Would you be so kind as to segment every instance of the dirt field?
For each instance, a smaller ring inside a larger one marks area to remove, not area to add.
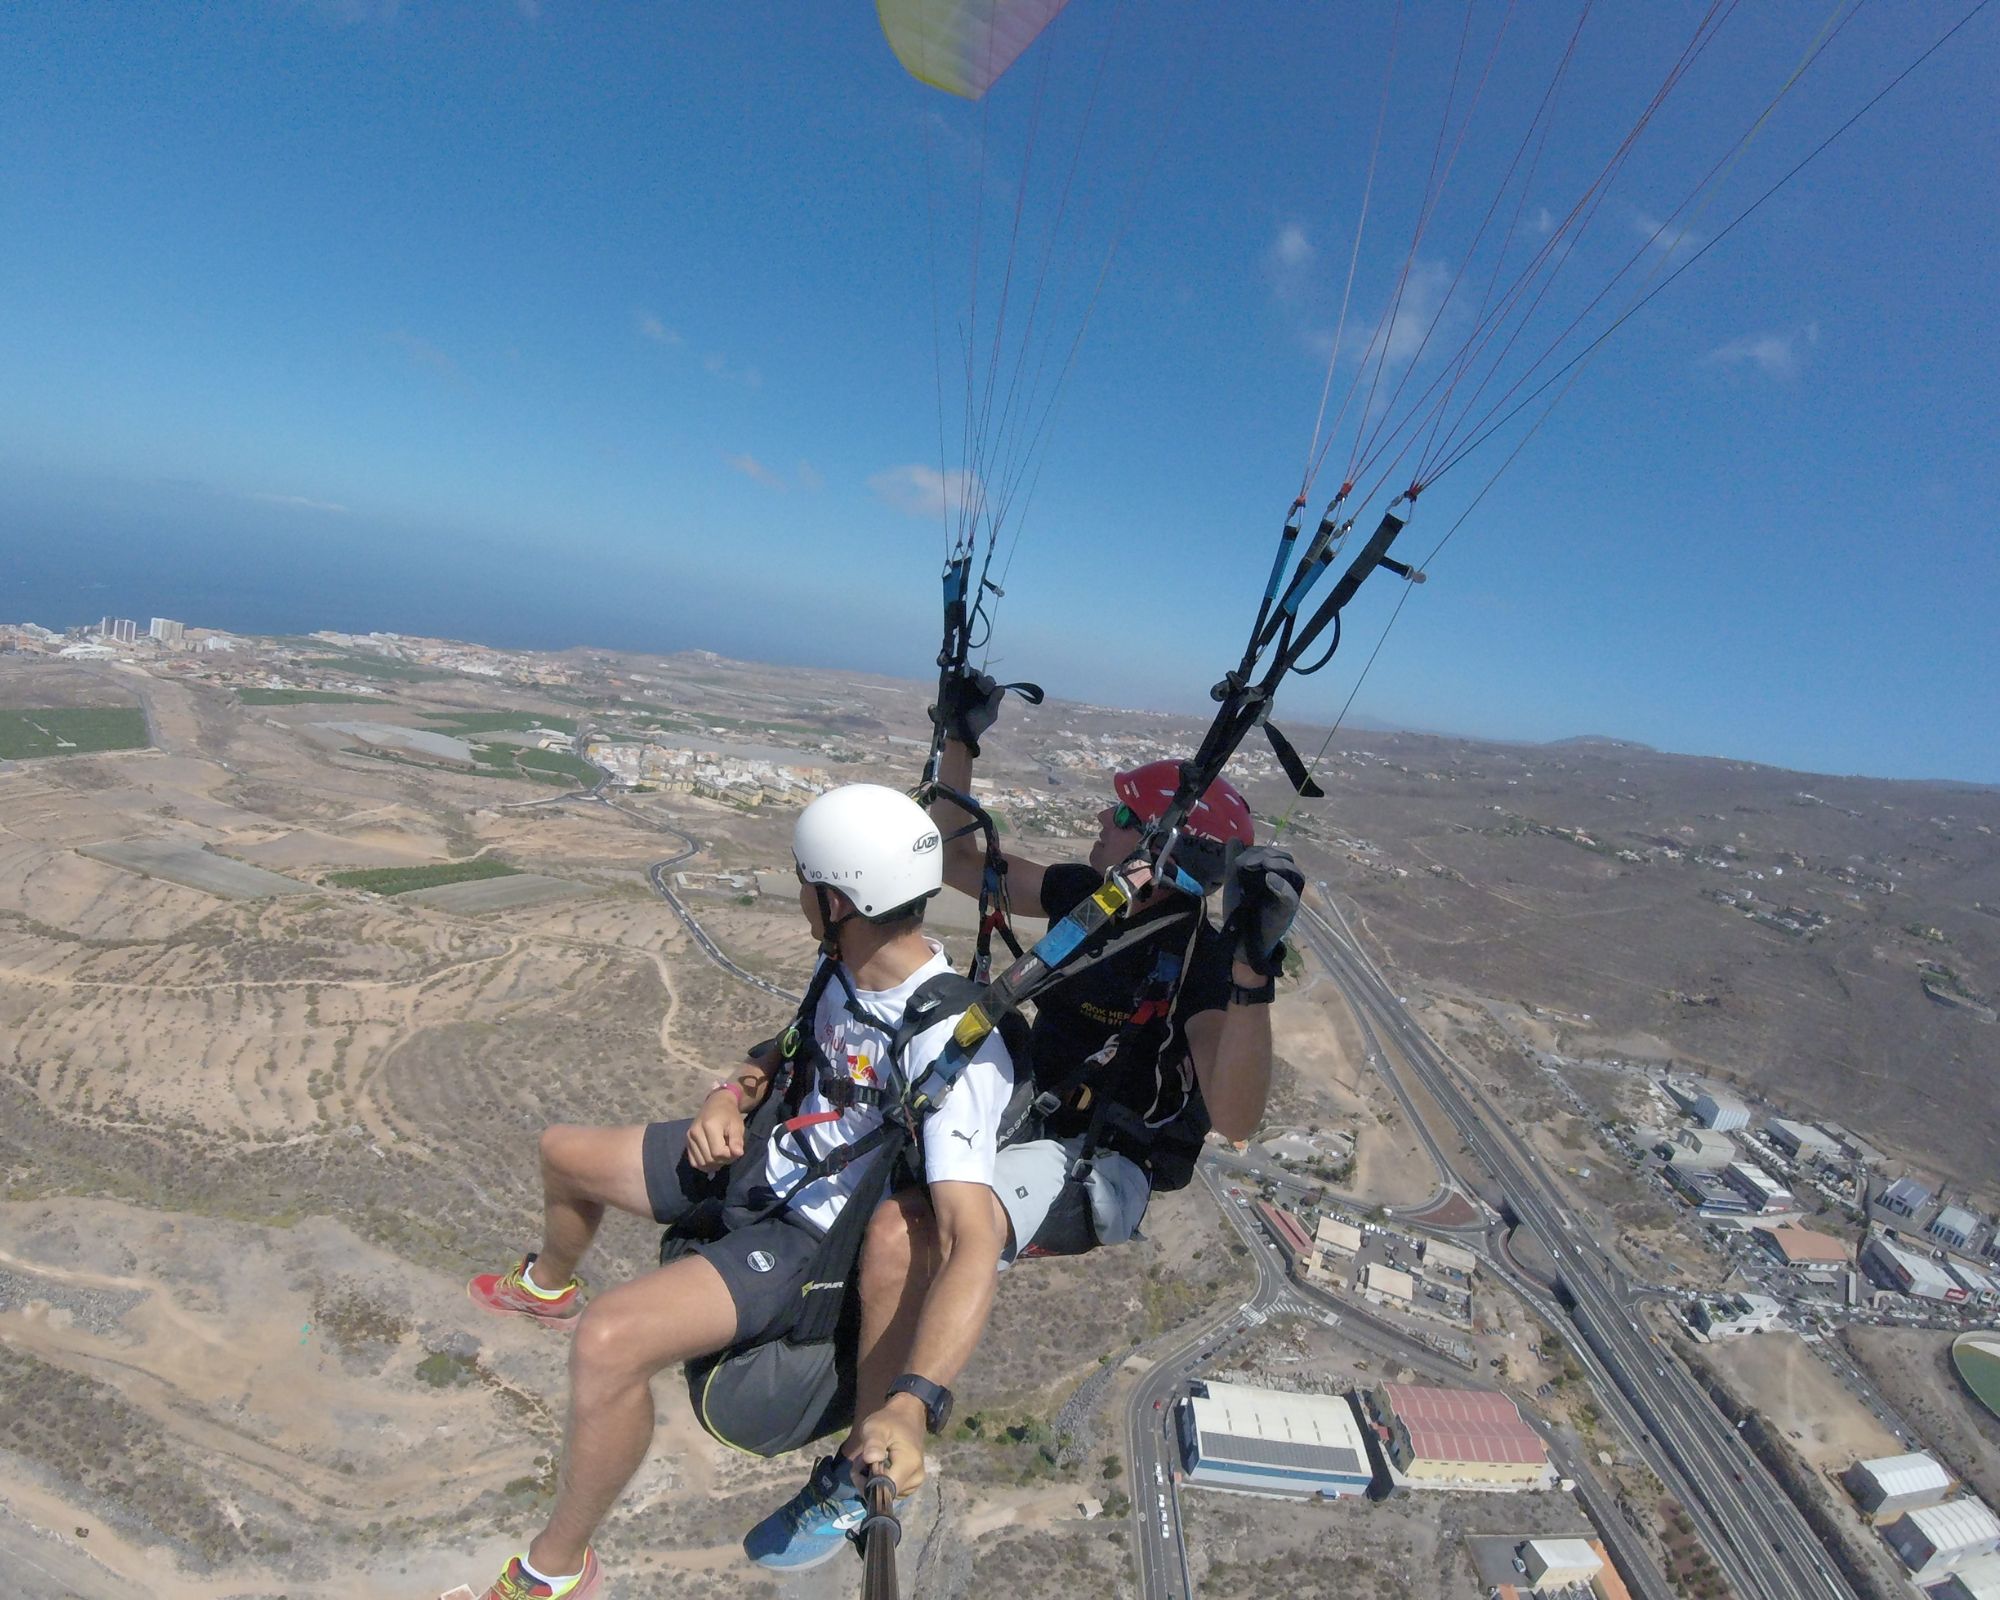
[[[1704,1357],[1729,1377],[1733,1387],[1781,1429],[1796,1451],[1817,1471],[1837,1473],[1858,1459],[1899,1453],[1905,1446],[1843,1386],[1835,1375],[1796,1335],[1773,1333],[1715,1342],[1704,1349]]]
[[[142,839],[81,846],[80,854],[226,899],[246,899],[312,892],[311,886],[259,867],[219,856],[198,846],[168,839]]]
[[[1950,1334],[1925,1330],[1856,1327],[1844,1331],[1842,1341],[1889,1403],[1918,1429],[1929,1449],[1989,1504],[2000,1504],[2000,1425],[1967,1395],[1949,1360]]]

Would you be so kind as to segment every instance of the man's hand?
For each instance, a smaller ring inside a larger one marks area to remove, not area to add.
[[[1235,958],[1268,976],[1275,976],[1282,968],[1284,956],[1283,941],[1297,914],[1304,878],[1288,852],[1276,846],[1250,847],[1238,854],[1225,881],[1223,906],[1225,930],[1236,935]]]
[[[922,1403],[909,1394],[896,1394],[857,1425],[840,1449],[856,1463],[855,1481],[858,1487],[872,1471],[887,1475],[893,1480],[897,1499],[914,1492],[926,1479],[923,1441],[927,1423]]]
[[[686,1143],[686,1152],[691,1165],[701,1172],[717,1172],[742,1157],[745,1149],[745,1119],[736,1094],[719,1086],[710,1093],[690,1125]]]
[[[961,664],[946,680],[940,704],[930,708],[934,726],[941,727],[947,738],[964,745],[972,756],[979,756],[979,737],[997,722],[1005,690],[989,675]]]

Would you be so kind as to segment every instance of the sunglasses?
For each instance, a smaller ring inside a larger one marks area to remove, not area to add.
[[[1112,822],[1115,827],[1122,829],[1143,829],[1146,821],[1127,804],[1120,802],[1112,812]]]

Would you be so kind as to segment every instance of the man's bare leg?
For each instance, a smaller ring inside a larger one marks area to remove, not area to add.
[[[653,1435],[655,1414],[650,1381],[662,1369],[727,1347],[735,1339],[738,1313],[723,1278],[705,1258],[690,1254],[605,1293],[590,1304],[581,1318],[570,1353],[570,1409],[555,1507],[546,1528],[529,1544],[528,1561],[539,1573],[561,1576],[581,1571],[590,1540],[644,1459]]]
[[[648,1219],[653,1215],[643,1173],[644,1126],[600,1127],[557,1125],[545,1129],[538,1142],[545,1211],[543,1242],[532,1269],[535,1284],[544,1290],[559,1291],[572,1280],[601,1223],[607,1205]]]

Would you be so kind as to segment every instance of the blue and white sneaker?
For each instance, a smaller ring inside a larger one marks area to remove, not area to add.
[[[848,1457],[836,1455],[819,1459],[805,1486],[786,1504],[758,1523],[744,1538],[743,1547],[754,1563],[777,1570],[804,1570],[823,1564],[849,1545],[851,1535],[859,1529],[867,1511],[862,1496],[852,1477]],[[913,1497],[899,1498],[894,1509],[899,1518],[904,1515]]]

